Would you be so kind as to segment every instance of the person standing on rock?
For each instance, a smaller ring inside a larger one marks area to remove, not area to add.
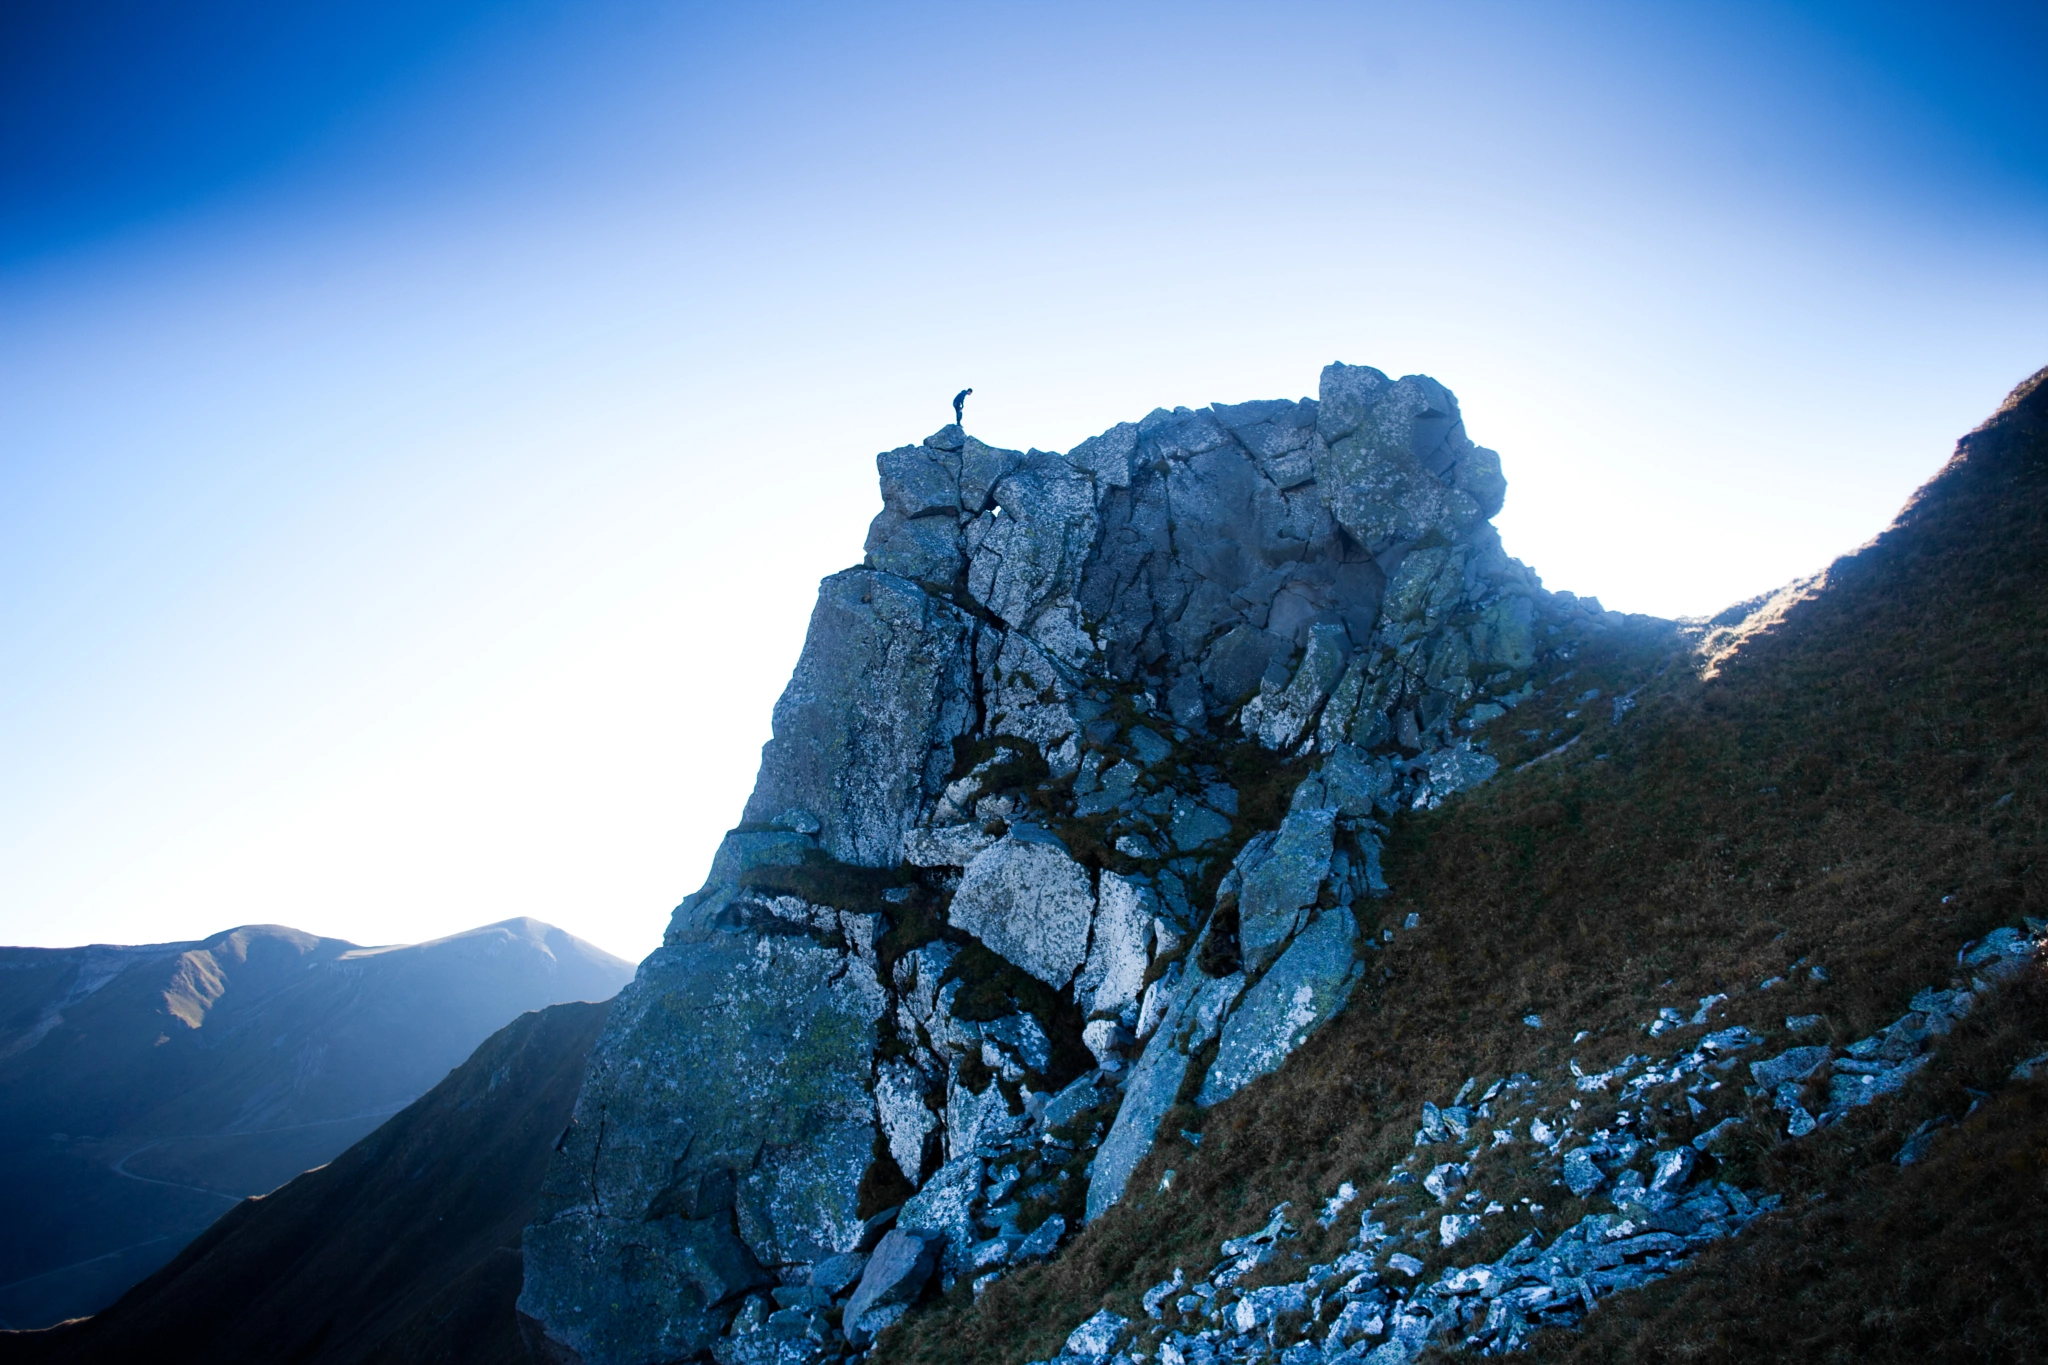
[[[969,387],[962,390],[954,397],[953,402],[955,413],[955,424],[964,426],[964,400],[973,393],[973,389]]]

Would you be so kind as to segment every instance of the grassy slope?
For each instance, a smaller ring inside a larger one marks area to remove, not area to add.
[[[41,1333],[0,1334],[0,1362],[288,1360],[310,1365],[362,1362],[527,1361],[511,1308],[520,1283],[519,1242],[555,1139],[569,1118],[588,1054],[608,1006],[575,1002],[525,1014],[495,1034],[433,1090],[325,1167],[306,1173],[268,1196],[245,1200],[164,1267],[93,1318]]]
[[[1207,1268],[1219,1239],[1255,1228],[1282,1199],[1304,1211],[1347,1177],[1372,1185],[1407,1149],[1422,1100],[1444,1101],[1469,1074],[1555,1073],[1568,1056],[1605,1067],[1644,1043],[1641,1020],[1717,990],[1734,996],[1720,1020],[1780,1031],[1786,1014],[1822,1011],[1838,1044],[1890,1022],[1920,985],[1945,985],[1962,941],[2048,907],[2048,399],[2047,370],[2024,384],[1876,541],[1704,645],[1648,628],[1562,639],[1544,697],[1494,724],[1496,752],[1521,761],[1583,730],[1578,745],[1395,828],[1382,925],[1419,911],[1423,928],[1399,935],[1354,1003],[1282,1069],[1206,1115],[1201,1148],[1168,1139],[1131,1181],[1133,1195],[1050,1265],[1011,1276],[972,1306],[960,1290],[883,1341],[882,1359],[898,1362],[1010,1362],[1051,1356],[1067,1330],[1100,1305],[1136,1316],[1136,1294],[1178,1266]],[[1687,1274],[1604,1305],[1583,1336],[1554,1334],[1539,1355],[1648,1360],[2031,1358],[2048,1319],[2039,1285],[2048,1281],[2048,1100],[2033,1086],[2003,1088],[1918,1166],[1900,1172],[1889,1160],[1922,1117],[1967,1109],[1966,1082],[1986,1091],[2048,1034],[2048,1000],[2033,986],[2017,988],[1951,1040],[1910,1090],[1795,1145],[1754,1123],[1727,1158],[1731,1177],[1790,1192],[1789,1209],[1707,1254]],[[1567,1225],[1582,1209],[1559,1190],[1495,1175],[1489,1194],[1546,1200],[1545,1228]],[[1276,1280],[1332,1255],[1340,1236],[1311,1226]],[[1757,984],[1809,956],[1832,976],[1758,994]],[[1523,1232],[1503,1221],[1471,1253],[1493,1255]],[[1640,686],[1634,710],[1612,725],[1610,696]],[[1745,1103],[1730,1086],[1701,1126]],[[1670,1137],[1689,1137],[1696,1126],[1681,1114],[1664,1120]],[[1167,1166],[1178,1171],[1172,1194],[1154,1193]],[[1552,1025],[1538,1033],[1518,1021],[1534,1010]],[[1608,695],[1577,708],[1573,698],[1597,685]],[[1564,1027],[1594,1031],[1574,1048]]]

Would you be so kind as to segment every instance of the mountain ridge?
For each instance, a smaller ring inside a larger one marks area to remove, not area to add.
[[[1432,668],[1409,669],[1380,718],[1305,750],[1349,670],[1310,612],[1290,660],[1235,674],[1247,691],[1220,708],[1198,666],[1203,730],[1175,725],[1167,677],[1097,699],[1052,668],[1028,690],[1005,681],[999,640],[963,674],[964,717],[1007,708],[1038,733],[957,737],[895,866],[842,862],[817,839],[886,864],[889,786],[850,783],[832,820],[786,799],[795,764],[732,837],[628,1000],[612,1007],[567,1123],[507,1156],[533,1183],[496,1190],[499,1211],[531,1208],[522,1274],[429,1286],[470,1334],[389,1359],[628,1360],[1004,1362],[1402,1362],[1463,1352],[1593,1360],[2027,1359],[2047,1326],[2037,1288],[2048,1269],[2048,1174],[2037,1132],[2048,1062],[2048,812],[2040,805],[2048,711],[2048,370],[1971,434],[1886,531],[1821,574],[1696,624],[1623,617],[1570,594],[1530,591],[1530,663],[1426,710]],[[858,1134],[865,1101],[872,1143],[849,1195],[860,1222],[846,1252],[767,1266],[757,1252],[795,1205],[776,1198],[776,1134],[728,1157],[705,1093],[748,1109],[765,1093]],[[593,1198],[642,1243],[650,1283],[625,1287],[679,1346],[564,1345],[547,1316],[603,1307],[605,1247],[584,1285],[563,1281],[544,1229]],[[884,458],[883,543],[930,555],[961,533],[969,457],[1060,480],[1058,469],[940,435]],[[829,579],[815,621],[879,606],[913,641],[880,676],[926,689],[929,710],[886,715],[907,774],[927,772],[921,716],[948,716],[944,662],[913,646],[963,581],[934,574],[916,592]],[[7,1341],[29,1353],[203,1311],[171,1275],[93,1323]],[[1465,631],[1513,628],[1520,611],[1428,613],[1446,555],[1427,576],[1380,571],[1418,594],[1347,641],[1356,662],[1386,619]],[[1089,1192],[1145,1075],[1177,1075],[1106,1204]],[[1154,854],[1180,840],[1240,852],[1179,888],[1205,922],[1181,927]],[[725,1076],[649,1049],[648,1007],[695,1018]],[[833,672],[812,665],[778,707],[777,727],[816,743]],[[242,1284],[268,1245],[239,1223],[194,1252]],[[465,1141],[455,1113],[423,1109],[406,1142],[451,1160]],[[889,1030],[849,1094],[842,1061],[880,991]],[[618,1146],[662,1162],[645,1205],[596,1159]],[[1236,1040],[1187,1006],[1246,976]],[[1014,543],[981,594],[1035,563],[1055,585],[1072,565]],[[1281,979],[1309,1013],[1265,1032],[1258,983]],[[614,1106],[634,1065],[690,1097]],[[430,1211],[385,1205],[386,1240],[431,1239]],[[332,1313],[327,1283],[299,1279],[283,1318]],[[904,1068],[950,1049],[943,1103]],[[305,1210],[320,1171],[282,1190],[271,1208]],[[1154,813],[1148,771],[1187,772]],[[1186,412],[1133,423],[1128,454]],[[365,1264],[360,1249],[330,1261],[329,1284]],[[708,979],[692,955],[734,967],[727,985]],[[700,1130],[664,1144],[648,1117]],[[1002,515],[1026,523],[1035,504],[1014,492]],[[759,992],[772,1027],[729,992]],[[1036,708],[1072,704],[1070,731]]]
[[[496,1027],[525,1008],[590,994],[608,998],[631,973],[630,966],[546,923],[522,916],[416,945],[365,947],[280,925],[241,925],[198,940],[152,945],[90,945],[69,949],[0,948],[0,1146],[9,1163],[0,1196],[10,1226],[24,1230],[0,1251],[0,1318],[15,1323],[75,1315],[103,1304],[244,1195],[262,1192],[331,1157],[425,1091]]]

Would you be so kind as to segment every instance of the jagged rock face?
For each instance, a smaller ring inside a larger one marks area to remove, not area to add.
[[[1355,903],[1381,892],[1378,817],[1485,781],[1494,761],[1458,738],[1458,721],[1534,662],[1540,588],[1488,525],[1506,490],[1497,456],[1467,439],[1454,398],[1433,380],[1333,364],[1316,399],[1154,412],[1059,453],[992,449],[954,427],[878,458],[884,507],[869,529],[866,564],[826,579],[744,818],[611,1015],[540,1219],[527,1234],[525,1312],[589,1363],[746,1354],[736,1342],[772,1318],[760,1287],[808,1285],[813,1268],[873,1246],[861,1191],[915,1191],[895,1217],[950,1285],[1052,1250],[1068,1220],[1109,1208],[1174,1103],[1215,1104],[1274,1067],[1345,1001],[1361,969]],[[1218,758],[1235,745],[1267,764],[1313,757],[1277,828],[1248,824]]]

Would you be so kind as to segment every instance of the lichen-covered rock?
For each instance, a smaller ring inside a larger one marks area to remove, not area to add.
[[[858,1346],[871,1339],[875,1333],[901,1315],[879,1311],[913,1303],[930,1278],[937,1263],[937,1243],[913,1231],[898,1228],[885,1233],[867,1261],[862,1278],[846,1306],[842,1318],[849,1340]]]
[[[1148,885],[1106,870],[1101,876],[1093,939],[1085,966],[1074,987],[1076,1000],[1088,1014],[1119,1014],[1136,1003],[1150,960],[1148,948],[1159,911],[1158,897]]]
[[[991,448],[952,426],[877,458],[882,497],[861,567],[826,578],[743,818],[612,1015],[526,1245],[524,1308],[549,1337],[593,1365],[629,1360],[805,1361],[837,1346],[819,1304],[793,1299],[771,1313],[755,1289],[775,1277],[787,1297],[879,1233],[855,1219],[857,1190],[901,1178],[918,1187],[899,1216],[907,1273],[841,1319],[855,1347],[909,1309],[920,1253],[981,1288],[1064,1230],[1055,1217],[1027,1241],[1018,1225],[1052,1130],[1087,1145],[1090,1111],[1116,1106],[1086,1189],[1089,1218],[1115,1203],[1175,1099],[1195,1079],[1210,1104],[1274,1065],[1340,1006],[1354,974],[1351,905],[1388,889],[1378,863],[1384,816],[1441,800],[1493,774],[1475,726],[1498,715],[1541,647],[1552,601],[1487,525],[1506,491],[1498,457],[1467,438],[1455,398],[1432,379],[1333,364],[1313,398],[1154,411],[1059,454]],[[1283,818],[1247,819],[1225,772],[1295,760],[1306,770]],[[1055,1007],[981,948],[1069,998]]]
[[[1273,840],[1260,855],[1240,862],[1242,885],[1239,895],[1240,944],[1247,969],[1256,971],[1274,960],[1284,943],[1300,926],[1306,911],[1316,903],[1321,886],[1330,873],[1335,812],[1325,807],[1290,811]]]
[[[1086,957],[1095,898],[1087,871],[1074,861],[1056,839],[1020,827],[975,857],[967,868],[949,911],[950,922],[1028,972],[1060,990],[1070,982]]]
[[[885,995],[865,962],[802,933],[707,932],[698,942],[658,949],[615,1003],[526,1240],[527,1262],[520,1309],[589,1360],[666,1361],[703,1349],[730,1318],[734,1298],[775,1266],[851,1250],[861,1227],[854,1200],[876,1138],[872,1101],[866,1092]]]
[[[1241,717],[1244,730],[1269,749],[1289,748],[1310,731],[1314,719],[1344,672],[1349,650],[1347,635],[1341,624],[1313,626],[1304,659],[1284,687],[1262,687],[1261,693],[1247,704]]]
[[[923,1071],[902,1059],[890,1059],[879,1068],[874,1089],[877,1117],[893,1159],[913,1188],[921,1181],[927,1139],[939,1124],[926,1101],[932,1084]]]
[[[939,791],[952,761],[951,741],[974,723],[973,643],[978,623],[950,602],[892,574],[856,568],[825,579],[796,670],[774,710],[774,730],[743,819],[764,824],[792,806],[810,811],[820,822],[819,845],[841,863],[888,866],[900,860],[904,833],[915,826],[921,808]]]
[[[903,857],[906,862],[918,867],[966,867],[977,855],[996,841],[972,823],[909,830],[903,837]]]
[[[948,1283],[968,1267],[968,1254],[976,1239],[973,1228],[973,1212],[982,1188],[984,1165],[979,1157],[969,1154],[956,1158],[939,1169],[914,1198],[906,1202],[898,1216],[898,1230],[918,1234],[939,1249],[939,1263]]]
[[[1216,1038],[1224,1018],[1245,988],[1241,972],[1217,979],[1197,973],[1183,979],[1183,987],[1146,1047],[1127,1084],[1122,1105],[1097,1154],[1086,1201],[1086,1217],[1092,1222],[1122,1198],[1130,1174],[1152,1147],[1161,1119],[1174,1103],[1193,1055]]]
[[[1206,1107],[1223,1101],[1253,1079],[1272,1071],[1345,1001],[1359,969],[1353,948],[1357,927],[1350,910],[1338,907],[1323,911],[1295,937],[1262,978],[1245,995],[1223,1026],[1218,1052],[1195,1102]]]

